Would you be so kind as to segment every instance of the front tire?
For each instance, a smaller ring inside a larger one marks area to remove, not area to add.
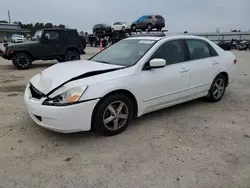
[[[80,54],[76,51],[68,51],[65,56],[65,61],[73,61],[80,60]]]
[[[124,131],[128,126],[128,125],[132,119],[133,115],[133,108],[131,100],[125,95],[123,94],[114,94],[106,97],[101,101],[100,105],[97,106],[93,116],[93,126],[97,131],[98,132],[106,136],[111,136],[116,135]]]
[[[12,58],[12,62],[15,67],[21,70],[27,69],[31,67],[32,63],[32,59],[28,54],[24,53],[18,53]]]
[[[132,31],[136,31],[136,25],[132,25],[131,27]]]
[[[227,85],[225,77],[221,74],[219,74],[214,80],[210,88],[207,98],[210,102],[216,102],[220,101],[224,94],[226,89],[226,83]]]

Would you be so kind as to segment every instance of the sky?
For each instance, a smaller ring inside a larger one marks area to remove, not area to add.
[[[54,24],[63,24],[70,28],[75,28],[81,31],[85,31],[90,32],[94,24],[102,23],[111,24],[116,21],[123,21],[132,22],[142,15],[153,14],[160,14],[165,18],[166,24],[165,30],[167,29],[171,32],[182,32],[186,31],[191,32],[215,32],[218,27],[222,33],[233,29],[239,29],[243,31],[250,31],[250,0],[70,0],[13,0],[0,0],[0,20],[8,20],[8,16],[7,11],[10,10],[12,22],[16,21],[20,21],[24,23],[51,22]]]

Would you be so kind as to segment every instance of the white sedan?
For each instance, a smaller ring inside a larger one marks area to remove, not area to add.
[[[11,36],[11,42],[15,43],[22,42],[23,42],[27,39],[22,35],[15,34]]]
[[[112,31],[122,31],[129,30],[131,28],[131,24],[127,22],[116,22],[114,23],[113,23],[111,27]]]
[[[199,37],[186,35],[184,36],[148,37],[133,37],[124,39],[100,52],[88,60],[73,61],[55,65],[34,76],[30,81],[25,90],[24,99],[29,113],[31,117],[36,123],[45,128],[59,132],[68,133],[82,131],[87,131],[92,128],[96,129],[99,133],[106,135],[114,135],[120,133],[125,130],[132,119],[143,115],[147,113],[171,106],[201,97],[205,97],[213,102],[219,101],[223,96],[227,86],[232,80],[232,72],[235,70],[237,61],[234,55],[230,52],[223,50],[214,43],[207,39]]]

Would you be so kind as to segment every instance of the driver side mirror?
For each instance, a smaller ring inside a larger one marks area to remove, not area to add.
[[[154,58],[156,59],[152,59],[149,63],[151,69],[156,68],[161,68],[166,66],[166,60],[159,58]]]

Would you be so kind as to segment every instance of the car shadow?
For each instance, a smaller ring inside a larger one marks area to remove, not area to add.
[[[114,138],[116,139],[120,136],[118,135],[110,137],[106,137],[101,135],[95,131],[93,130],[85,132],[72,133],[66,134],[54,132],[43,128],[38,126],[39,131],[46,137],[50,138],[52,137],[57,138],[58,141],[60,141],[60,145],[66,144],[67,145],[72,145],[81,143],[92,142],[96,143],[95,142]],[[150,113],[146,114],[141,117],[134,119],[129,128],[128,128],[130,132],[137,129],[139,125],[141,128],[145,128],[145,126],[140,126],[143,124],[147,124],[147,122],[153,119],[157,120],[168,114],[179,113],[180,111],[187,110],[193,106],[197,105],[201,105],[204,104],[205,106],[206,101],[203,100],[205,99],[199,99],[191,101],[185,103],[174,106],[164,109],[160,110]],[[33,123],[36,127],[35,123]],[[152,125],[147,125],[150,126]]]

